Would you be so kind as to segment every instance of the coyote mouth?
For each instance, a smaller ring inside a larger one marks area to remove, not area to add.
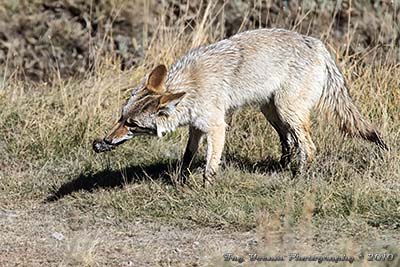
[[[117,145],[115,145],[107,143],[103,140],[96,139],[95,141],[94,139],[92,146],[93,146],[93,150],[97,153],[105,152],[113,150]]]

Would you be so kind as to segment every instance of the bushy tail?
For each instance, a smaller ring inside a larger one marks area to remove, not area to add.
[[[345,83],[343,76],[327,50],[326,49],[325,58],[327,73],[327,81],[319,105],[320,108],[324,110],[330,110],[338,123],[342,131],[352,136],[357,136],[374,143],[383,149],[387,150],[388,148],[382,139],[380,135],[369,122],[364,119],[352,101]]]

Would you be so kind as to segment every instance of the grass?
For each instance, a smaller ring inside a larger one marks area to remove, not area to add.
[[[360,140],[343,137],[337,129],[336,125],[317,112],[313,116],[312,134],[318,150],[316,158],[305,173],[295,177],[289,172],[276,172],[272,169],[281,155],[277,135],[256,107],[246,107],[230,115],[228,133],[222,168],[213,187],[205,189],[201,186],[204,146],[200,151],[196,170],[188,187],[178,189],[173,183],[177,176],[176,165],[182,155],[187,137],[187,129],[181,129],[161,139],[142,137],[133,140],[107,154],[95,154],[91,148],[92,140],[104,134],[119,115],[120,106],[129,94],[129,89],[120,89],[138,82],[149,67],[160,62],[170,64],[190,47],[217,39],[212,28],[206,8],[205,20],[189,33],[184,34],[183,23],[175,29],[159,28],[158,39],[149,41],[148,51],[141,64],[131,71],[119,71],[116,59],[105,58],[93,76],[80,80],[55,80],[50,84],[31,84],[9,79],[0,93],[0,224],[5,231],[0,241],[5,244],[0,257],[0,265],[64,265],[101,266],[106,264],[132,266],[238,266],[232,262],[223,262],[223,254],[229,252],[244,256],[248,253],[274,255],[295,251],[305,254],[357,255],[361,253],[397,253],[394,262],[381,262],[385,267],[399,262],[398,248],[400,223],[400,123],[399,86],[400,66],[380,56],[381,50],[372,48],[368,52],[371,57],[379,58],[372,64],[366,58],[355,55],[346,55],[346,50],[339,50],[337,55],[342,56],[341,67],[349,83],[353,98],[363,114],[379,128],[390,148],[390,152],[383,152],[373,145]],[[67,237],[63,242],[51,238],[52,232],[61,232]],[[398,47],[392,47],[387,56],[399,53]],[[366,266],[374,262],[356,261],[357,266]],[[29,255],[38,259],[20,256]]]

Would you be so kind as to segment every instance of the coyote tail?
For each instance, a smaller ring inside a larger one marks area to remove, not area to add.
[[[353,102],[347,88],[342,74],[327,50],[325,48],[325,59],[327,74],[327,81],[322,94],[319,106],[322,110],[331,110],[333,116],[339,125],[341,131],[352,136],[357,136],[374,143],[383,149],[388,150],[388,147],[382,139],[378,131],[366,120],[363,117]]]

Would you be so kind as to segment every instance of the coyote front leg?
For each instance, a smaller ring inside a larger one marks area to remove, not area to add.
[[[206,166],[204,174],[204,182],[205,186],[211,184],[213,177],[218,169],[220,162],[223,149],[225,140],[225,125],[219,125],[213,127],[208,131],[207,136],[207,153]]]
[[[184,170],[185,169],[190,168],[190,166],[194,157],[197,152],[200,143],[204,133],[196,128],[191,126],[189,128],[189,137],[185,152],[183,158],[183,162],[182,166]]]

